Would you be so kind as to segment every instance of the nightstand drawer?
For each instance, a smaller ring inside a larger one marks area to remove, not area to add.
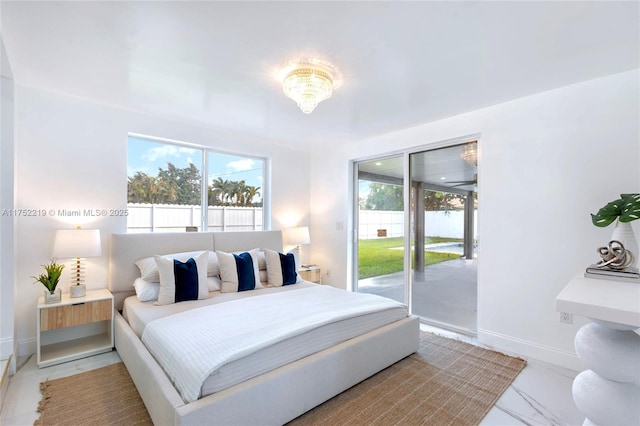
[[[316,283],[321,283],[321,272],[320,267],[316,266],[311,266],[309,267],[304,267],[297,272],[304,280]]]
[[[41,310],[40,327],[41,331],[44,331],[84,324],[112,319],[112,304],[111,300],[100,300],[96,301],[75,304],[52,307]]]

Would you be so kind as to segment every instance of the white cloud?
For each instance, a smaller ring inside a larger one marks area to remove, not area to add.
[[[195,149],[170,145],[164,145],[156,147],[150,149],[143,155],[143,159],[149,161],[155,161],[161,158],[168,157],[180,158],[182,154],[186,154],[193,155],[196,151]]]
[[[149,167],[145,165],[138,168],[134,168],[129,165],[127,167],[127,176],[130,177],[134,176],[136,172],[139,172],[144,173],[148,175],[152,175],[153,172],[151,171]]]
[[[254,160],[250,159],[243,159],[241,160],[233,161],[227,164],[228,168],[234,171],[245,171],[250,170],[252,169],[254,164]]]

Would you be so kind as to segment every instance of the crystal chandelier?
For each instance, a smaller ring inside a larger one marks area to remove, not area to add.
[[[334,68],[330,65],[317,60],[301,60],[293,65],[293,66],[285,75],[283,79],[283,91],[286,96],[295,101],[302,111],[306,114],[310,114],[320,102],[329,98],[333,93],[335,75]]]
[[[465,145],[462,155],[463,160],[469,164],[477,167],[478,160],[477,159],[477,142],[472,142]]]

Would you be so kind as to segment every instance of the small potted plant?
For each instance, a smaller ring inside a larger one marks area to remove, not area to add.
[[[608,203],[595,214],[591,214],[593,225],[600,227],[606,227],[618,219],[611,239],[621,242],[627,250],[631,251],[635,256],[637,260],[638,256],[638,246],[633,229],[629,223],[640,218],[640,194],[636,193],[632,194],[621,194],[620,198]]]
[[[640,219],[640,194],[621,194],[620,198],[609,203],[603,207],[595,214],[591,214],[593,225],[601,227],[605,227],[612,223],[617,219],[623,223],[628,223],[634,220]]]
[[[64,266],[63,264],[58,264],[53,258],[49,263],[42,265],[46,271],[38,276],[32,276],[36,281],[33,283],[40,282],[45,288],[45,303],[56,303],[61,301],[61,290],[57,288]]]

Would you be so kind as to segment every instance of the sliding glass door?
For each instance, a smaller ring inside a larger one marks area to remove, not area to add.
[[[407,303],[412,311],[426,322],[462,331],[475,332],[477,312],[477,240],[476,231],[477,191],[477,141],[354,163],[354,182],[357,205],[354,221],[357,232],[354,253],[355,288],[360,292],[373,293]]]

